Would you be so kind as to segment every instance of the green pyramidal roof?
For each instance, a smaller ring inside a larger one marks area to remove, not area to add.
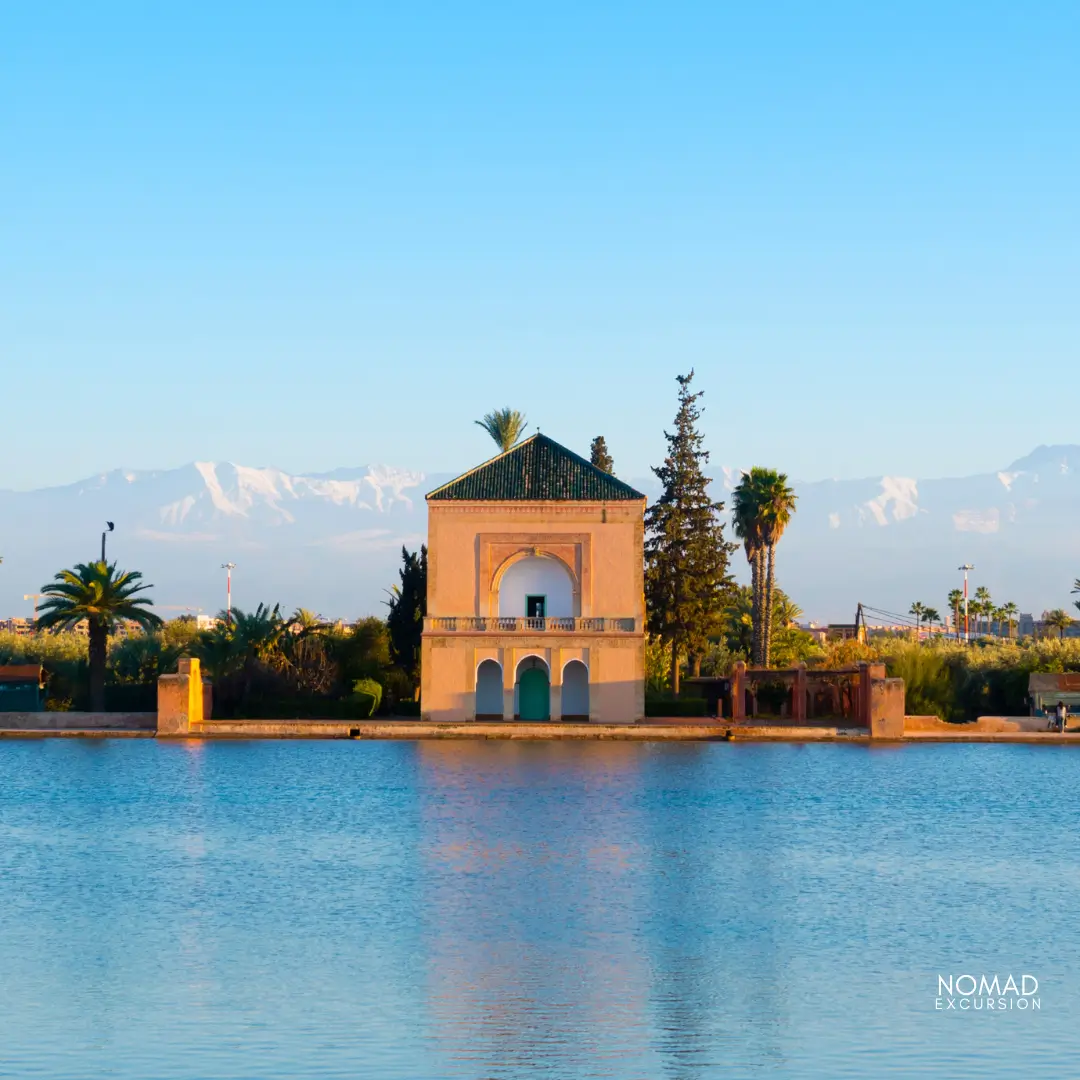
[[[433,501],[585,501],[595,502],[641,500],[644,495],[547,437],[538,433],[496,457],[429,493],[427,499]]]

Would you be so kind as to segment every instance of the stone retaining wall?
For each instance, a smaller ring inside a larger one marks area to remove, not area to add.
[[[121,713],[69,712],[0,712],[0,730],[23,731],[54,731],[77,730],[110,731],[154,731],[157,723],[157,712]]]
[[[976,720],[962,723],[949,723],[936,716],[905,716],[904,721],[904,734],[933,733],[960,736],[967,734],[981,734],[1019,732],[1045,732],[1047,728],[1047,718],[1033,717],[1009,717],[991,716],[981,717]]]

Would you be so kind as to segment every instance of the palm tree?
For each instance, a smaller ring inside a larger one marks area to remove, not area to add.
[[[484,428],[499,446],[502,452],[506,452],[514,446],[526,429],[525,416],[518,411],[507,408],[495,410],[474,423]]]
[[[987,634],[989,631],[989,622],[993,609],[993,605],[991,595],[988,588],[984,586],[980,586],[975,593],[975,600],[978,606],[978,610],[980,615],[985,617],[987,621]],[[977,635],[979,632],[977,622]]]
[[[935,609],[931,607],[926,607],[923,612],[923,618],[928,627],[932,630],[935,622],[939,622],[941,617],[939,612]]]
[[[926,607],[923,603],[916,601],[911,606],[908,612],[916,618],[916,641],[918,640],[920,628],[920,624],[926,612]]]
[[[797,497],[788,484],[786,475],[771,469],[751,469],[751,475],[757,494],[756,499],[759,511],[760,532],[767,554],[767,568],[763,599],[763,635],[762,650],[764,667],[768,667],[771,659],[771,649],[775,571],[775,550],[794,513]]]
[[[963,601],[963,591],[957,588],[950,591],[947,598],[949,609],[954,613],[954,624],[958,641],[960,638],[960,607]]]
[[[774,594],[773,611],[773,622],[781,628],[785,629],[796,625],[798,621],[804,614],[803,610],[780,589],[776,589]]]
[[[70,629],[85,620],[88,628],[88,649],[90,704],[92,711],[103,712],[105,707],[105,684],[108,636],[117,623],[125,620],[135,622],[145,630],[159,628],[164,622],[146,608],[153,605],[148,598],[136,596],[152,586],[140,583],[143,575],[136,571],[117,571],[116,564],[98,561],[58,572],[53,581],[40,588],[44,601],[39,607],[35,625],[38,630],[54,628]]]
[[[752,469],[750,473],[744,473],[733,493],[733,527],[735,535],[742,540],[747,559],[751,569],[751,592],[752,596],[751,613],[752,634],[750,664],[757,666],[762,666],[762,635],[763,587],[764,583],[763,562],[764,545],[761,531],[760,508],[758,502],[758,491],[754,482],[756,470]]]
[[[1048,628],[1058,630],[1059,634],[1059,640],[1063,640],[1065,630],[1072,626],[1073,620],[1063,609],[1055,609],[1044,614],[1043,622]]]
[[[323,628],[323,621],[320,616],[309,609],[298,607],[288,621],[288,629],[295,634],[309,635],[315,633],[319,633]]]
[[[1018,616],[1019,612],[1018,606],[1013,602],[1010,601],[1002,605],[999,611],[999,615],[1005,622],[1007,630],[1007,637],[1012,638],[1012,627]]]
[[[1071,591],[1073,595],[1080,593],[1080,578],[1074,580],[1073,587]],[[1074,606],[1080,609],[1080,600],[1074,602]]]
[[[730,650],[747,655],[753,664],[753,648],[754,604],[752,587],[736,586],[732,591],[724,611],[724,621],[726,642]]]
[[[279,604],[272,608],[260,602],[255,611],[248,613],[236,608],[232,609],[232,623],[230,630],[233,652],[241,667],[243,682],[243,702],[246,707],[249,702],[255,674],[258,668],[280,668],[284,660],[281,650],[282,640],[289,626],[281,615]]]
[[[211,628],[203,631],[199,635],[196,651],[208,675],[216,682],[233,673],[237,665],[237,656],[231,624],[219,619]]]

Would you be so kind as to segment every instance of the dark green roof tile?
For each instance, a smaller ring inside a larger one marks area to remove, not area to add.
[[[624,501],[645,499],[644,495],[542,434],[536,434],[514,447],[428,494],[426,499],[434,501]]]

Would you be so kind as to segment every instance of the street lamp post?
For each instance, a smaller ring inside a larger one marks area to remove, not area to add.
[[[102,534],[101,558],[101,562],[105,564],[106,558],[106,538],[109,532],[113,532],[115,527],[113,521],[106,521],[106,529]]]
[[[957,569],[964,572],[964,592],[963,596],[964,604],[964,637],[965,643],[969,643],[969,624],[968,601],[968,572],[976,568],[971,564],[964,564]]]
[[[227,625],[231,625],[231,575],[232,571],[237,565],[232,562],[228,562],[220,566],[227,570],[227,605],[226,609],[227,617]]]

